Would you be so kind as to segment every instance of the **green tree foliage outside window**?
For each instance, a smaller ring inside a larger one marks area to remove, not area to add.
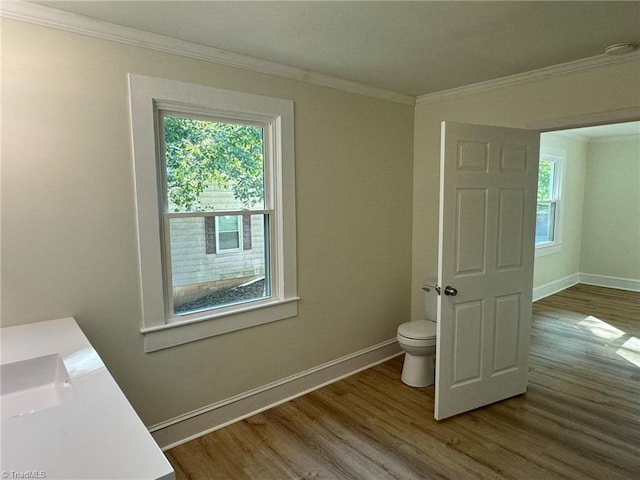
[[[198,120],[171,116],[164,116],[164,123],[167,187],[169,203],[176,211],[187,212],[209,209],[207,205],[201,205],[200,196],[205,189],[213,183],[224,189],[231,189],[235,198],[248,208],[263,201],[264,193],[263,170],[263,128],[258,126]]]
[[[554,162],[543,160],[541,160],[539,164],[537,200],[540,201],[549,201],[552,197],[554,169]]]

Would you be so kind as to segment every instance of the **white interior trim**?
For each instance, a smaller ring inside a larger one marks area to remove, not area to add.
[[[562,248],[562,242],[557,242],[546,245],[538,246],[535,247],[535,258],[542,257],[549,255],[556,254],[560,252]]]
[[[566,277],[556,280],[540,286],[533,289],[532,301],[534,302],[546,297],[552,295],[568,288],[579,283],[579,274],[575,273]]]
[[[153,437],[163,450],[167,450],[288,401],[383,362],[402,353],[400,347],[395,338],[285,378],[173,418],[149,427]]]
[[[560,130],[552,133],[564,137],[569,138],[584,144],[591,143],[589,144],[602,143],[618,142],[623,141],[634,140],[640,136],[639,134],[629,134],[606,137],[588,137],[574,133],[569,131]]]
[[[594,274],[584,273],[578,273],[579,283],[617,289],[640,292],[640,279],[631,279],[619,277]]]
[[[631,279],[611,276],[583,273],[576,273],[534,288],[532,300],[534,302],[559,292],[577,284],[584,284],[630,291],[640,292],[640,279]]]
[[[142,332],[145,336],[145,351],[150,352],[200,339],[291,317],[297,316],[296,268],[294,106],[291,100],[268,97],[139,75],[129,74],[130,107],[133,148],[140,283],[142,294]],[[174,314],[170,299],[166,301],[165,285],[171,285],[168,262],[161,259],[168,254],[159,234],[162,228],[159,196],[156,127],[157,109],[175,106],[181,111],[206,113],[216,117],[244,118],[264,122],[265,138],[270,139],[270,155],[265,156],[265,181],[266,207],[274,212],[269,223],[270,245],[271,298],[178,316]]]
[[[55,9],[16,0],[0,2],[0,16],[34,24],[149,49],[256,72],[308,83],[404,104],[415,105],[415,96],[396,92],[288,65],[230,52],[223,50],[114,24]]]
[[[629,141],[638,141],[640,138],[640,134],[635,133],[631,134],[621,135],[616,136],[606,137],[598,137],[589,139],[589,143],[595,144],[606,143],[620,142]]]
[[[586,137],[569,131],[563,130],[558,130],[560,131],[556,131],[550,132],[562,137],[568,138],[578,142],[581,143],[585,144],[589,142],[589,138]]]
[[[404,104],[419,105],[433,103],[454,97],[537,80],[615,64],[620,64],[640,59],[640,51],[616,57],[604,54],[509,76],[422,95],[417,97],[320,73],[202,45],[96,20],[83,16],[17,0],[0,1],[0,16],[34,24],[149,49],[276,76]]]
[[[640,107],[635,106],[620,109],[589,113],[581,115],[552,119],[548,119],[531,122],[526,124],[526,128],[543,132],[549,132],[558,133],[557,130],[565,130],[580,127],[592,126],[640,120]]]
[[[602,54],[596,56],[551,66],[487,81],[476,83],[441,91],[419,96],[416,99],[416,105],[421,105],[433,103],[445,100],[454,97],[496,89],[539,80],[550,77],[557,77],[585,70],[598,68],[615,64],[621,64],[640,59],[640,52],[635,52],[630,54],[617,57]]]

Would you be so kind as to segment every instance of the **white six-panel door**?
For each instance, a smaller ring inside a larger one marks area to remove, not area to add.
[[[439,268],[438,276],[441,293],[438,299],[435,418],[441,419],[525,392],[527,384],[533,274],[539,133],[534,131],[442,122],[441,158]]]

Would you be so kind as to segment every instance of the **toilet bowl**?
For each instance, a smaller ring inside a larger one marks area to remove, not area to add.
[[[413,387],[424,387],[432,385],[435,380],[436,327],[436,322],[429,320],[418,320],[401,324],[398,328],[397,333],[397,340],[400,346],[405,353],[405,357],[402,371],[401,380],[406,384]]]

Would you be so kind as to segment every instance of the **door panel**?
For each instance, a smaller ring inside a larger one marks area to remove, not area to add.
[[[461,172],[471,172],[473,171],[486,172],[488,167],[488,145],[486,142],[478,141],[461,141],[458,145],[457,170]]]
[[[456,275],[471,274],[484,271],[484,235],[486,215],[486,189],[461,189],[458,190],[456,223],[458,232],[455,252],[456,258]]]
[[[438,325],[437,340],[435,418],[440,419],[526,392],[532,292],[539,133],[533,131],[442,122],[439,240],[439,282],[443,295],[438,297]],[[445,286],[451,286],[458,290],[458,295],[444,295]]]
[[[503,173],[508,172],[521,173],[525,173],[527,169],[527,153],[526,149],[508,145],[503,145],[501,151],[500,171]]]
[[[474,381],[478,381],[481,377],[482,329],[482,318],[483,302],[479,301],[456,304],[453,312],[454,338],[455,345],[451,360],[453,364],[452,386],[467,384]]]
[[[498,196],[498,225],[497,256],[496,270],[502,270],[512,268],[521,268],[523,255],[523,229],[525,192],[521,189],[499,189]]]
[[[518,345],[519,329],[521,322],[519,318],[520,310],[520,295],[515,294],[495,298],[494,344],[494,351],[492,375],[505,373],[518,367]]]

